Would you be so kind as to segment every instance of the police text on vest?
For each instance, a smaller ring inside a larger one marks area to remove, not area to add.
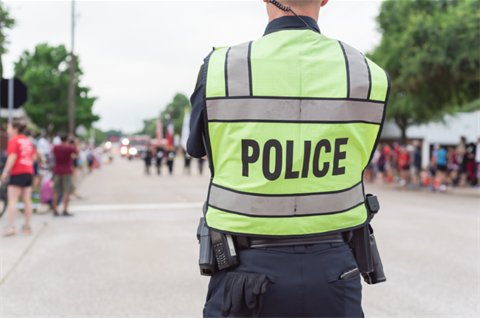
[[[262,170],[265,178],[272,181],[280,177],[284,163],[283,158],[283,147],[279,140],[271,139],[263,145],[262,160]],[[326,139],[322,139],[315,145],[313,159],[311,165],[312,171],[314,176],[320,178],[325,176],[328,172],[330,168],[330,162],[323,162],[322,167],[320,160],[321,152],[329,153],[333,150],[330,141]],[[257,141],[249,139],[242,139],[241,152],[242,150],[242,176],[249,177],[249,165],[258,161],[260,156],[260,147]],[[341,146],[347,144],[349,138],[335,138],[332,176],[336,176],[345,174],[345,167],[340,167],[340,160],[346,159],[346,151],[341,151]],[[285,179],[294,179],[300,177],[300,171],[293,171],[294,141],[286,141]],[[304,144],[303,165],[301,173],[301,178],[307,178],[309,172],[312,147],[312,142],[307,140]],[[270,168],[270,157],[273,148],[275,159],[273,172]]]

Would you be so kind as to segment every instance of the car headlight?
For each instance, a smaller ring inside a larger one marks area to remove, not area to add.
[[[132,148],[129,149],[129,154],[132,155],[136,155],[137,153],[137,149],[132,147]]]
[[[122,155],[123,153],[123,155],[127,154],[128,150],[127,147],[121,147],[120,151]]]

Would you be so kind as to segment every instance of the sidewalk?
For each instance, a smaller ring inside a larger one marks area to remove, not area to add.
[[[0,284],[1,286],[8,276],[21,261],[23,258],[34,245],[37,239],[39,239],[52,219],[52,211],[48,210],[47,212],[34,213],[31,220],[31,226],[33,230],[33,234],[22,234],[20,229],[24,221],[23,213],[17,212],[15,224],[17,232],[14,239],[7,237],[0,237]],[[81,172],[75,186],[78,187],[84,179],[89,177],[89,173]],[[0,220],[1,228],[4,228],[7,217],[7,212]],[[78,200],[72,197],[70,203],[76,204]],[[63,207],[63,203],[59,202],[59,211],[62,211]],[[9,244],[3,244],[6,240]],[[44,211],[43,206],[40,210]],[[22,206],[20,202],[19,207]]]
[[[20,229],[24,221],[24,216],[22,212],[18,211],[16,217],[15,223],[16,233],[13,237],[4,237],[0,236],[0,287],[19,263],[20,264],[24,257],[35,244],[47,228],[53,218],[51,209],[48,212],[34,213],[31,220],[32,234],[23,234]],[[2,230],[6,224],[7,214],[6,212],[0,220]],[[77,186],[89,175],[82,174],[77,182]],[[71,197],[71,203],[76,204],[79,200]],[[63,207],[63,203],[60,203],[59,210],[62,211]]]
[[[176,161],[175,176],[144,175],[142,161],[117,160],[114,164],[105,166],[84,178],[78,188],[79,193],[86,196],[87,200],[72,199],[71,211],[75,217],[53,217],[51,213],[33,216],[32,221],[33,235],[17,235],[0,239],[1,282],[0,286],[1,296],[0,316],[36,316],[82,317],[132,316],[169,317],[176,316],[201,317],[208,279],[199,275],[196,231],[208,182],[208,176],[182,175],[182,165]],[[17,229],[24,217],[20,213],[17,217]]]
[[[42,216],[32,218],[31,226],[34,231],[34,234],[24,234],[20,233],[20,228],[23,221],[23,213],[19,216],[17,216],[16,223],[17,234],[15,234],[15,240],[10,237],[0,237],[0,285],[2,285],[6,279],[12,272],[35,243],[36,240],[41,236],[48,224],[47,221],[48,217],[42,215]],[[2,220],[2,230],[6,221]],[[6,240],[8,243],[4,244]]]
[[[409,188],[406,186],[401,186],[400,184],[392,182],[390,183],[385,183],[381,184],[373,182],[374,183],[365,183],[366,187],[372,186],[377,187],[382,187],[389,190],[396,191],[402,191],[416,193],[422,192],[431,193],[435,193],[439,195],[452,195],[457,196],[480,197],[480,188],[468,186],[469,187],[459,187],[449,188],[446,190],[441,192],[435,191],[430,191],[427,187]]]

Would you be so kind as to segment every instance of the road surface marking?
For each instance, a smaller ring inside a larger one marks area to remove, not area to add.
[[[108,211],[131,210],[153,210],[176,209],[180,209],[201,208],[205,202],[186,202],[184,203],[179,203],[149,204],[109,204],[87,205],[73,205],[69,207],[69,212],[97,211]]]

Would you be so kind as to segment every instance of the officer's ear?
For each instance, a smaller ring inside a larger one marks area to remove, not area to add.
[[[321,7],[325,6],[329,1],[330,0],[322,0],[321,5]]]

